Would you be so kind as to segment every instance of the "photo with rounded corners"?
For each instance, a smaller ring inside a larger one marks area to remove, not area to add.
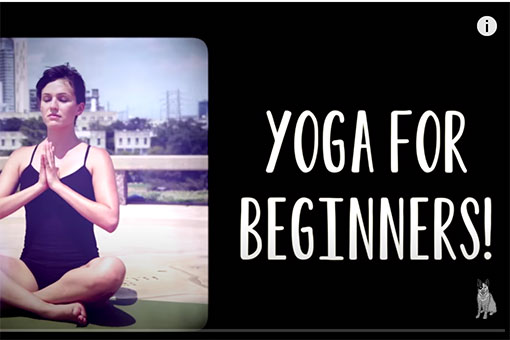
[[[0,332],[78,331],[193,331],[202,329],[208,320],[208,53],[206,43],[196,38],[14,38],[1,37],[0,42],[0,239],[0,279],[1,290]]]

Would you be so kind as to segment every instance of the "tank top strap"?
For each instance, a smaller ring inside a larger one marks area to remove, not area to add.
[[[90,147],[90,143],[87,147],[86,153],[85,155],[83,167],[84,166],[86,165],[87,158],[89,153]]]
[[[34,149],[32,154],[31,157],[29,165],[31,165],[36,151],[39,145],[40,144],[37,144]]]

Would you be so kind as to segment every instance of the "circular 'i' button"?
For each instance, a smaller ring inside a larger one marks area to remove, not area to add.
[[[477,24],[477,28],[480,34],[484,36],[489,36],[493,35],[496,31],[497,27],[497,23],[495,19],[489,16],[484,16],[479,19]]]

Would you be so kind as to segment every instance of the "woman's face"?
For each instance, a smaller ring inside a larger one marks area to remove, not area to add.
[[[81,114],[84,109],[84,103],[77,104],[74,91],[67,79],[58,79],[47,84],[41,91],[41,100],[40,107],[43,121],[47,127],[66,126],[74,126],[75,117]]]

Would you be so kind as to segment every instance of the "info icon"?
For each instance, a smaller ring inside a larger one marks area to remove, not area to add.
[[[484,16],[479,19],[477,24],[477,28],[480,34],[484,36],[492,36],[496,31],[497,27],[497,23],[495,19],[489,16]]]

